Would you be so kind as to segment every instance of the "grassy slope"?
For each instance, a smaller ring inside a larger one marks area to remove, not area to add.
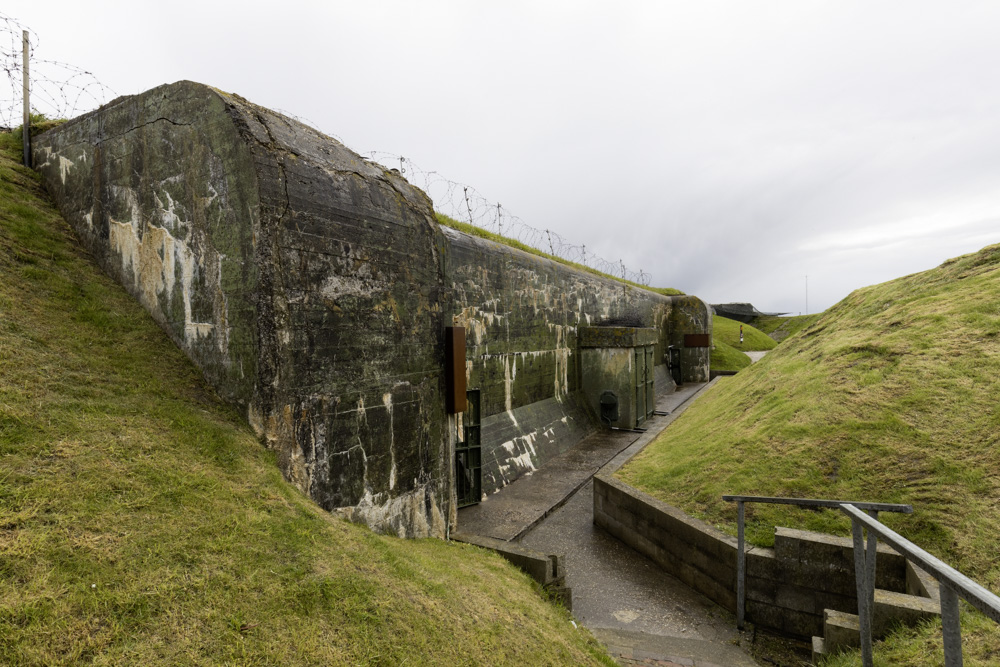
[[[528,253],[548,259],[596,275],[628,284],[635,287],[667,296],[678,295],[684,295],[682,291],[672,288],[647,287],[631,281],[602,272],[584,265],[569,261],[554,255],[542,251],[518,241],[483,229],[469,223],[459,221],[436,211],[435,216],[438,223],[458,230],[468,234],[513,247]]]
[[[823,313],[795,316],[761,316],[754,319],[751,324],[777,342],[781,341],[816,321]]]
[[[735,506],[719,500],[726,493],[876,500],[914,504],[913,516],[882,514],[886,524],[995,591],[1000,589],[1000,439],[1000,253],[999,245],[950,261],[935,269],[856,291],[751,368],[722,383],[679,418],[668,432],[619,473],[623,479],[732,533],[735,529]],[[748,537],[757,544],[770,544],[775,524],[847,534],[847,522],[836,512],[813,512],[759,505],[749,509]]]
[[[715,344],[710,351],[710,370],[717,371],[739,371],[751,365],[751,360],[744,352],[724,342],[715,342]]]
[[[717,315],[713,317],[713,346],[710,357],[710,370],[739,370],[750,365],[750,360],[743,351],[750,351],[771,350],[776,345],[775,341],[765,334],[748,324],[743,325],[744,333],[744,341],[741,345],[739,338],[740,322]]]
[[[735,320],[716,315],[713,318],[713,340],[714,344],[724,343],[741,351],[764,351],[771,350],[778,344],[765,333],[748,324],[743,324],[744,342],[740,344],[740,322]]]
[[[375,535],[363,528],[332,518],[282,480],[271,454],[261,448],[240,417],[218,402],[195,369],[133,301],[80,251],[68,227],[42,195],[36,175],[13,164],[10,150],[0,155],[0,660],[15,665],[102,664],[612,664],[589,634],[572,629],[567,612],[549,603],[529,579],[489,552],[439,540],[406,541]]]

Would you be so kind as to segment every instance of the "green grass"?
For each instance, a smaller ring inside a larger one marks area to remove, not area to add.
[[[733,347],[727,343],[719,341],[715,344],[710,351],[710,370],[717,371],[738,371],[751,365],[751,359],[742,351]]]
[[[760,316],[754,319],[751,324],[777,342],[781,341],[813,323],[823,314],[818,312],[817,314],[794,316]]]
[[[631,286],[667,296],[684,295],[682,291],[673,288],[651,287],[644,286],[638,283],[598,271],[585,265],[572,262],[534,248],[521,242],[480,228],[474,225],[456,220],[439,212],[435,212],[436,219],[439,224],[450,227],[470,235],[486,239],[512,247],[537,256],[546,258],[551,260],[595,275],[625,283]]]
[[[329,516],[282,479],[271,453],[263,449],[240,417],[220,402],[186,359],[127,294],[96,268],[42,192],[37,176],[14,163],[10,134],[0,136],[0,433],[0,660],[4,665],[153,664],[216,665],[613,664],[588,632],[574,629],[567,611],[550,603],[530,579],[490,552],[440,540],[396,540]]]
[[[742,324],[744,339],[741,345],[740,340],[740,331],[741,323],[735,320],[716,315],[713,318],[713,340],[716,344],[722,342],[742,351],[766,351],[771,350],[778,344],[765,333],[748,324]]]
[[[771,350],[777,343],[767,335],[748,324],[743,324],[744,342],[740,344],[740,322],[714,314],[713,319],[713,347],[710,353],[710,370],[737,371],[748,366],[752,363],[744,351],[754,351]]]
[[[883,522],[996,592],[1000,586],[1000,428],[1000,244],[947,262],[935,269],[857,291],[801,329],[752,367],[722,382],[690,408],[656,441],[618,473],[627,482],[734,534],[736,506],[721,501],[721,494],[768,495],[912,503],[913,515],[882,514]],[[753,505],[748,511],[748,537],[754,544],[771,545],[776,524],[848,535],[848,521],[834,511],[808,512],[779,506]],[[995,628],[983,634],[982,649],[1000,651],[1000,638]]]

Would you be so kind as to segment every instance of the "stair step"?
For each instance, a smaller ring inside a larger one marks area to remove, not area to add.
[[[929,598],[876,589],[874,595],[873,639],[879,639],[885,636],[898,624],[914,625],[923,620],[940,615],[940,604]],[[858,615],[828,609],[824,609],[824,622],[823,647],[826,652],[836,652],[845,648],[856,648],[860,646],[860,628]],[[818,638],[814,638],[814,647]]]
[[[828,609],[824,609],[824,633],[823,637],[825,649],[830,652],[835,652],[845,648],[860,648],[860,627],[857,615]]]
[[[921,621],[940,615],[940,603],[929,598],[876,589],[874,597],[874,605],[873,634],[874,638],[881,638],[888,634],[894,626],[901,624],[909,626],[915,625]]]
[[[812,638],[812,664],[818,664],[821,659],[828,654],[825,647],[825,642],[822,637],[814,636]]]

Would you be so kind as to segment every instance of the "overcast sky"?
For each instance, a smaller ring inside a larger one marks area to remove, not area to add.
[[[2,10],[37,32],[36,56],[86,68],[120,95],[183,79],[197,80],[310,120],[357,152],[382,151],[405,156],[426,169],[471,186],[536,228],[550,229],[593,252],[653,275],[653,285],[676,287],[711,302],[750,301],[764,311],[806,312],[824,310],[854,289],[936,266],[946,259],[1000,240],[1000,2],[812,2],[808,0],[707,2],[445,2],[441,1],[191,2],[21,0]]]

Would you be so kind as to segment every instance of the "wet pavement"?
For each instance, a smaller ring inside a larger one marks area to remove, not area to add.
[[[734,616],[659,568],[654,563],[593,525],[592,475],[603,466],[618,467],[656,437],[694,398],[711,384],[685,384],[678,392],[657,397],[657,411],[669,412],[646,421],[647,433],[602,431],[586,439],[578,446],[544,465],[541,470],[510,485],[478,506],[477,512],[459,511],[460,530],[513,541],[540,552],[565,554],[566,583],[572,590],[574,616],[610,649],[611,654],[627,664],[691,665],[701,667],[716,665],[752,666],[757,664],[741,646]]]

